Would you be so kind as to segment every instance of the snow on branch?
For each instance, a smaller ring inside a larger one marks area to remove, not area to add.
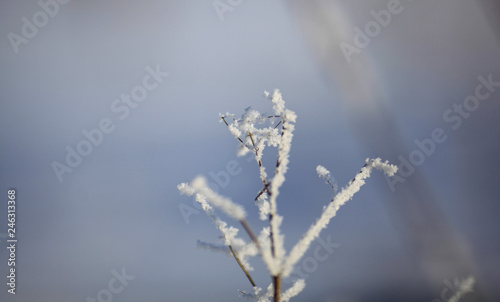
[[[293,247],[283,267],[283,276],[286,277],[292,272],[294,266],[302,257],[309,247],[312,241],[318,237],[321,230],[327,227],[330,221],[336,214],[339,208],[352,198],[354,194],[358,192],[365,183],[365,179],[369,177],[373,168],[379,169],[391,176],[397,172],[397,167],[386,162],[382,162],[380,158],[375,159],[366,159],[366,164],[358,173],[352,181],[336,195],[328,206],[324,209],[322,214],[318,220],[312,224],[308,231],[304,234],[297,244]]]
[[[218,194],[208,187],[206,180],[203,176],[197,176],[191,183],[191,187],[201,193],[207,200],[210,203],[217,207],[218,207],[228,215],[238,220],[243,220],[246,216],[246,212],[242,206],[233,202],[229,199],[222,196]]]
[[[292,298],[296,296],[301,292],[303,291],[306,286],[305,280],[303,279],[299,279],[294,282],[294,284],[290,288],[283,293],[282,297],[282,301],[285,302],[289,301]]]
[[[281,137],[279,145],[278,156],[275,173],[270,183],[270,215],[271,239],[274,244],[274,255],[276,265],[281,265],[286,252],[284,248],[284,237],[280,233],[279,227],[282,221],[282,217],[277,214],[277,203],[276,201],[279,194],[279,189],[285,180],[285,175],[288,169],[289,159],[294,128],[294,124],[296,120],[296,116],[295,112],[285,108],[285,103],[279,90],[275,90],[271,99],[274,105],[275,114],[282,116],[282,128]],[[273,267],[273,276],[278,273],[279,267]]]
[[[198,241],[198,247],[217,252],[223,252],[230,255],[231,254],[235,257],[242,268],[247,273],[253,270],[253,268],[248,261],[248,258],[258,254],[258,248],[254,242],[246,243],[243,239],[236,237],[240,229],[228,225],[226,222],[221,220],[214,212],[212,206],[207,201],[205,196],[201,193],[197,193],[197,189],[186,183],[182,183],[178,185],[178,190],[183,194],[191,196],[196,194],[196,201],[200,203],[203,209],[222,234],[220,238],[224,240],[224,246]],[[211,193],[205,189],[201,189],[206,193],[217,195],[216,193]],[[204,183],[200,183],[200,187],[202,187]],[[224,198],[220,196],[217,198]],[[233,211],[235,209],[229,209]],[[236,205],[238,207],[242,206]]]
[[[249,300],[261,302],[270,302],[272,297],[273,297],[272,284],[270,284],[264,292],[263,289],[259,287],[254,287],[253,289],[254,293],[250,293],[243,291],[240,290],[240,295],[245,298]]]
[[[224,221],[219,218],[214,212],[212,207],[207,201],[204,195],[197,193],[197,190],[193,188],[193,187],[186,183],[180,183],[177,188],[180,192],[189,196],[195,195],[196,201],[201,204],[204,211],[210,218],[219,231],[221,232],[225,245],[231,245],[231,243],[235,244],[234,243],[236,236],[239,230],[237,228],[230,226]]]
[[[334,195],[335,193],[336,195],[338,188],[338,186],[336,181],[331,175],[330,171],[328,170],[324,167],[320,165],[318,165],[316,169],[317,172],[319,177],[323,178],[327,184],[328,184],[332,187]]]
[[[254,287],[254,293],[249,293],[244,291],[240,291],[241,296],[250,300],[261,302],[270,302],[273,297],[273,288],[271,283],[265,292],[259,287]],[[304,279],[299,279],[294,282],[294,284],[283,293],[281,297],[281,302],[288,302],[292,298],[296,296],[305,289],[306,284]]]
[[[177,187],[182,193],[190,196],[194,195],[206,213],[221,232],[225,246],[198,242],[199,247],[228,254],[232,254],[249,279],[253,287],[253,293],[240,291],[242,296],[258,302],[286,302],[301,292],[306,286],[304,279],[297,280],[287,291],[282,292],[282,278],[290,276],[294,266],[303,256],[312,242],[329,223],[340,207],[353,197],[365,183],[375,167],[392,177],[397,171],[397,167],[377,159],[366,159],[366,163],[350,183],[339,192],[337,183],[325,167],[317,165],[316,172],[332,187],[334,196],[329,204],[325,206],[321,215],[310,227],[287,256],[284,247],[284,237],[279,229],[284,218],[278,214],[277,200],[288,169],[292,139],[297,115],[287,108],[279,90],[275,90],[272,94],[265,92],[265,96],[273,102],[273,114],[263,114],[248,106],[238,120],[234,114],[220,114],[221,120],[228,128],[231,133],[240,143],[239,156],[252,152],[259,167],[260,178],[263,186],[254,199],[259,211],[261,220],[269,220],[269,225],[262,228],[258,236],[253,231],[245,217],[246,213],[243,207],[209,189],[205,177],[199,176],[189,184],[182,183]],[[252,269],[246,258],[260,254],[272,277],[273,283],[264,290],[256,285],[248,272]],[[238,229],[228,225],[215,214],[212,206],[219,208],[228,215],[238,220],[251,238],[251,243],[237,237]],[[266,146],[278,148],[278,154],[273,176],[269,180],[262,158]],[[473,282],[468,279],[462,283],[463,293],[471,289]]]

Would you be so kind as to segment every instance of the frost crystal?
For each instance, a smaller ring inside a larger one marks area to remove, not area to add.
[[[316,169],[317,172],[319,176],[320,177],[324,179],[326,183],[328,183],[332,188],[334,192],[334,194],[337,192],[338,188],[337,182],[336,181],[331,175],[329,170],[328,170],[324,167],[320,165],[318,165]]]
[[[216,193],[208,187],[205,177],[199,176],[192,181],[191,186],[198,191],[210,202],[215,206],[220,208],[228,215],[238,220],[244,219],[246,215],[244,208],[241,206],[232,202],[231,200],[221,196]]]
[[[231,226],[228,227],[226,222],[221,220],[214,212],[212,207],[207,201],[205,197],[201,194],[197,193],[197,191],[187,183],[181,183],[178,187],[179,191],[184,194],[190,196],[194,195],[197,202],[201,204],[202,208],[206,214],[210,217],[215,226],[218,228],[222,235],[222,239],[223,239],[226,245],[230,245],[232,241],[234,241],[239,230]]]

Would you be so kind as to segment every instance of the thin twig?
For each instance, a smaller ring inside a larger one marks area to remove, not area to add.
[[[258,239],[253,230],[249,224],[246,219],[241,219],[243,220],[239,220],[239,221],[244,228],[246,232],[247,232],[251,239],[256,245],[256,246],[261,253],[262,255],[262,252],[260,244]]]
[[[263,188],[264,189],[261,189],[255,198],[255,201],[257,201],[262,194],[267,191],[269,195],[270,191],[269,193],[269,184],[267,183],[266,182]]]
[[[278,276],[273,276],[273,280],[274,296],[274,302],[280,302],[281,300],[281,275],[276,275]]]
[[[278,276],[273,276],[274,298],[274,302],[281,302],[281,275],[276,275]],[[247,232],[252,240],[256,245],[259,251],[262,253],[261,247],[257,238],[255,234],[246,220],[242,219],[240,222]],[[262,180],[264,187],[258,194],[255,200],[257,200],[266,190],[270,199],[272,194],[270,189],[270,185],[265,177]],[[277,257],[276,256],[275,247],[275,240],[273,230],[270,226],[270,232],[271,253],[273,258]],[[257,159],[259,154],[259,150],[257,149],[251,132],[248,132],[253,146],[253,150],[255,153]],[[281,136],[283,137],[284,133],[287,130],[285,126],[282,119],[274,128],[276,129],[279,125],[283,125],[282,130]],[[273,215],[271,212],[269,215],[269,224],[272,226]],[[276,163],[276,172],[280,165],[279,156]],[[248,147],[239,136],[237,138],[244,146],[248,148]],[[259,169],[263,167],[262,161],[258,158]],[[268,118],[280,117],[282,116],[268,116]],[[226,124],[226,126],[229,126],[224,117],[223,120]]]
[[[272,224],[273,216],[273,215],[271,212],[269,215],[270,233],[271,252],[273,259],[275,256],[275,245],[274,236],[271,224]]]
[[[249,135],[251,139],[252,143],[255,149],[255,144],[252,133],[250,132],[249,131]]]
[[[275,253],[275,239],[274,237],[275,235],[273,231],[272,225],[273,215],[272,210],[271,213],[269,215],[270,235],[271,247],[271,251],[273,258],[276,256]],[[275,176],[278,171],[279,166],[280,166],[279,154],[278,152],[278,157],[276,163],[276,165]],[[281,133],[281,137],[282,139],[286,130],[287,130],[284,124],[283,122],[283,124]],[[272,192],[268,188],[268,193],[270,200],[271,198]]]
[[[233,249],[231,245],[229,245],[229,247],[235,259],[241,268],[244,272],[248,279],[254,288],[256,285],[251,276],[244,266],[241,262],[236,253]]]
[[[256,145],[251,132],[249,132],[249,135],[251,139],[254,148],[249,148],[240,137],[236,137],[244,146],[248,148],[253,150],[256,156],[256,160],[258,158],[258,154],[259,150],[256,147]],[[267,191],[269,196],[270,195],[269,184],[265,178],[261,181],[263,181],[264,187],[264,191]],[[227,127],[229,127],[229,125],[226,120],[224,116],[221,116],[222,120],[223,120]],[[259,158],[258,162],[260,169],[263,165],[262,162]],[[276,116],[269,116],[266,118],[275,118],[280,117],[282,116],[278,116],[274,115]],[[264,192],[260,193],[259,193],[255,199],[256,201],[258,198]],[[281,120],[274,128],[277,128],[282,122]]]

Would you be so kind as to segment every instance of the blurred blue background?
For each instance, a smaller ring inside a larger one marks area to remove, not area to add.
[[[0,80],[0,188],[5,202],[8,188],[17,189],[17,295],[8,294],[5,284],[0,292],[0,301],[86,301],[101,294],[102,301],[208,301],[238,301],[238,289],[249,291],[252,287],[232,258],[196,248],[197,239],[217,243],[218,232],[187,196],[180,196],[175,186],[202,173],[219,188],[219,192],[244,205],[256,230],[263,226],[251,201],[261,188],[256,163],[236,156],[237,142],[218,120],[218,112],[241,114],[247,106],[269,113],[272,106],[262,93],[279,87],[288,106],[298,114],[289,171],[279,199],[279,212],[285,217],[282,229],[288,251],[320,213],[332,193],[314,171],[318,163],[328,168],[342,188],[358,172],[367,157],[381,157],[397,164],[418,148],[414,141],[429,139],[435,128],[441,128],[447,137],[392,191],[381,173],[375,172],[355,198],[343,207],[322,235],[340,246],[316,267],[308,267],[307,288],[292,301],[438,301],[450,282],[472,275],[476,278],[475,292],[467,295],[463,301],[498,301],[500,272],[499,175],[500,127],[500,88],[496,88],[455,128],[458,112],[453,123],[442,116],[475,92],[481,76],[500,82],[499,5],[494,1],[402,1],[386,26],[377,26],[368,44],[347,58],[342,51],[341,42],[356,46],[354,26],[363,30],[375,20],[374,14],[398,3],[394,1],[96,1],[40,1],[52,16],[48,16],[37,1],[0,2]],[[98,128],[102,119],[108,119],[114,128],[70,171],[58,178],[52,163],[66,164],[67,146],[75,150],[86,138],[82,132]],[[124,116],[112,104],[141,85],[149,67],[170,73]],[[0,274],[7,276],[7,202],[0,207]],[[103,296],[116,269],[136,277],[111,297]],[[257,257],[253,276],[259,286],[267,287],[271,279]],[[239,172],[225,179],[228,164],[237,162]],[[275,154],[269,151],[267,161],[270,173]],[[314,257],[311,249],[305,257]]]

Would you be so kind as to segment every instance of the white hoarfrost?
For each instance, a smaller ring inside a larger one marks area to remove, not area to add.
[[[290,288],[283,293],[282,297],[282,301],[285,302],[289,301],[292,298],[296,296],[301,292],[302,292],[306,285],[305,280],[303,279],[299,279],[294,282],[294,284]]]
[[[244,291],[240,291],[241,296],[246,298],[252,300],[260,302],[271,302],[274,294],[273,291],[273,284],[271,284],[267,287],[267,291],[263,291],[261,287],[254,287],[254,293],[248,293]],[[292,298],[298,295],[305,288],[306,284],[304,279],[299,279],[294,282],[294,284],[281,295],[281,302],[288,302]]]
[[[273,102],[273,114],[262,114],[250,107],[246,108],[241,118],[237,119],[235,115],[230,113],[220,114],[221,120],[228,128],[231,133],[239,142],[240,148],[237,155],[244,155],[250,152],[254,154],[258,165],[262,188],[255,197],[255,202],[259,210],[261,220],[269,220],[269,225],[263,227],[257,236],[253,232],[245,219],[246,213],[243,207],[220,195],[209,188],[204,177],[199,176],[189,184],[184,183],[177,186],[181,193],[191,196],[196,194],[196,199],[202,206],[205,212],[221,232],[224,245],[218,245],[201,242],[197,242],[199,247],[232,255],[240,262],[246,273],[252,269],[247,258],[260,254],[270,273],[273,277],[284,278],[289,276],[297,262],[301,259],[311,244],[319,235],[322,229],[326,228],[341,206],[353,197],[365,183],[365,179],[369,177],[374,168],[382,171],[391,177],[397,171],[397,167],[377,159],[367,159],[364,166],[347,186],[337,193],[337,183],[328,170],[322,166],[317,166],[316,170],[319,176],[333,188],[334,196],[330,203],[325,206],[321,215],[311,226],[287,255],[284,246],[284,237],[281,233],[280,226],[284,218],[278,214],[277,200],[288,169],[291,146],[297,115],[286,107],[280,91],[276,90],[271,94],[265,91],[265,96]],[[248,242],[238,237],[238,229],[229,225],[218,217],[214,212],[212,205],[242,223],[252,240]],[[256,285],[251,293],[240,291],[242,296],[260,302],[272,301],[274,294],[274,288],[272,283],[264,290]],[[270,179],[261,160],[266,147],[278,147],[278,155],[273,175]],[[299,279],[289,288],[281,293],[281,301],[288,301],[302,291],[306,285],[304,280]],[[463,287],[464,291],[468,289],[471,282],[467,281]]]
[[[372,160],[366,158],[366,164],[349,184],[338,193],[335,196],[328,206],[324,209],[322,214],[316,222],[312,224],[308,231],[304,234],[297,244],[293,247],[283,267],[283,276],[286,277],[292,272],[294,266],[302,257],[310,246],[311,242],[318,237],[322,229],[326,228],[330,221],[336,214],[340,207],[353,197],[354,194],[359,191],[361,187],[365,184],[365,179],[369,177],[373,168],[379,169],[391,176],[397,171],[397,167],[394,165],[390,165],[386,162],[383,164],[379,158]],[[323,172],[327,169],[319,169]]]
[[[327,183],[332,187],[334,195],[337,192],[338,188],[337,182],[336,181],[331,175],[330,171],[328,170],[324,167],[320,165],[318,165],[316,169],[317,172],[319,176],[320,177],[324,179],[326,183]]]
[[[195,195],[196,201],[201,204],[202,208],[206,214],[210,217],[212,221],[217,228],[221,232],[225,245],[230,245],[232,241],[234,241],[239,230],[237,228],[230,226],[224,221],[219,218],[214,212],[212,206],[207,202],[206,198],[203,194],[197,193],[197,191],[187,183],[182,183],[177,187],[180,192],[189,196]]]
[[[208,202],[213,204],[214,206],[218,207],[228,215],[232,217],[237,220],[241,220],[245,218],[246,214],[244,208],[240,205],[233,202],[229,199],[218,194],[208,187],[206,180],[203,176],[198,176],[191,182],[191,187],[197,190],[200,194],[206,198]]]

